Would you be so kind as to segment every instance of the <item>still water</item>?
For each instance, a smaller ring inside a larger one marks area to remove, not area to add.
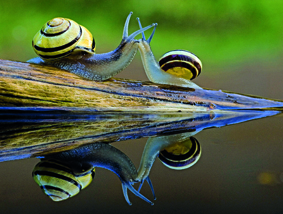
[[[1,121],[1,141],[17,142],[22,144],[51,141],[76,138],[76,142],[88,143],[94,139],[98,141],[101,136],[84,139],[84,137],[76,135],[76,133],[83,133],[89,136],[96,136],[97,128],[103,126],[106,133],[107,128],[112,129],[115,133],[109,136],[109,140],[114,147],[119,150],[129,158],[136,168],[138,169],[148,140],[153,136],[169,138],[171,134],[175,134],[176,140],[180,134],[192,136],[199,142],[201,149],[201,155],[194,165],[184,170],[176,170],[168,168],[157,158],[153,164],[149,174],[157,199],[153,200],[153,195],[147,182],[145,182],[140,193],[155,204],[153,206],[128,191],[129,198],[133,206],[129,206],[124,197],[120,180],[114,172],[96,166],[94,180],[76,196],[61,202],[54,202],[46,196],[32,177],[32,172],[39,160],[36,156],[44,157],[46,153],[36,147],[30,148],[25,154],[31,154],[31,159],[26,155],[18,157],[23,160],[9,160],[6,155],[0,164],[1,176],[0,196],[1,213],[48,213],[52,212],[71,213],[175,213],[181,213],[282,213],[283,209],[282,199],[283,195],[283,143],[282,139],[283,127],[283,118],[281,112],[255,112],[251,115],[244,112],[226,115],[187,115],[161,116],[161,119],[151,115],[143,116],[135,116],[135,124],[125,123],[132,118],[127,115],[123,122],[121,114],[116,121],[115,116],[107,117],[95,117],[90,120],[71,120],[67,117],[65,122],[50,119],[43,122],[34,121],[29,123],[14,123]],[[272,98],[283,99],[280,86],[275,90],[271,82],[267,81],[264,75],[260,76],[254,84],[246,84],[245,80],[238,82],[238,90],[233,90],[233,84],[238,75],[234,75],[230,85],[226,82],[209,82],[213,77],[202,80],[202,86],[206,84],[209,88],[218,88],[212,84],[219,85],[219,88],[237,92],[254,94]],[[123,131],[118,131],[114,126],[122,122],[126,124]],[[17,157],[12,145],[10,149],[11,159]],[[54,145],[58,151],[64,150],[60,146]],[[129,133],[130,128],[135,128],[136,132]],[[68,139],[67,144],[72,146],[72,141]],[[257,81],[261,81],[261,87],[257,86]],[[109,121],[102,124],[96,121]],[[277,71],[272,78],[276,79]],[[170,128],[175,129],[170,134]],[[81,146],[75,143],[74,147]],[[135,190],[139,186],[135,184]]]

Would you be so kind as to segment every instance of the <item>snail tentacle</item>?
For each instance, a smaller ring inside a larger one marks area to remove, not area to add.
[[[151,181],[149,177],[145,177],[147,178],[141,180],[140,183],[140,185],[138,191],[139,193],[141,189],[145,180],[147,181],[149,185],[153,195],[153,199],[156,200],[156,197],[152,182]]]
[[[134,39],[137,35],[141,33],[144,34],[144,30],[145,31],[150,28],[156,25],[155,24],[155,23],[152,24],[144,28],[141,27],[141,28],[130,35],[128,35],[128,31],[130,19],[132,14],[134,13],[132,12],[131,11],[127,18],[125,23],[123,33],[122,40],[130,41]]]
[[[132,185],[127,183],[123,183],[122,186],[124,196],[126,200],[129,205],[132,205],[130,201],[128,196],[127,189],[128,189],[135,195],[139,197],[143,200],[152,205],[154,205],[154,203],[152,202],[144,196],[137,191]]]
[[[156,28],[158,24],[159,23],[154,23],[154,28],[149,38],[147,40],[143,31],[142,34],[142,39],[148,42],[149,45],[151,41],[155,32]],[[142,29],[142,25],[141,24],[140,19],[138,16],[137,18],[140,29]]]
[[[143,32],[151,28],[152,27],[156,27],[157,24],[155,23],[152,24],[146,27],[142,28],[141,29],[136,31],[129,36],[128,35],[127,41],[130,41],[134,39],[138,34],[143,33],[145,33]],[[135,41],[138,42],[138,40]]]
[[[128,32],[129,24],[131,16],[133,13],[134,12],[130,12],[130,13],[127,18],[125,22],[124,27],[122,39],[126,39],[128,36]]]

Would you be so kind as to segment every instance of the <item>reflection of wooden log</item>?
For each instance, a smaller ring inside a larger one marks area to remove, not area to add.
[[[204,111],[217,109],[252,108],[283,107],[283,103],[269,100],[258,99],[220,91],[206,90],[197,90],[186,88],[162,85],[157,85],[149,82],[145,82],[117,79],[101,82],[96,82],[83,79],[69,72],[51,67],[34,65],[27,63],[15,62],[4,60],[0,60],[0,106],[7,107],[70,107],[91,108],[92,110],[105,111],[111,110],[120,111],[184,111],[199,110]]]
[[[164,114],[124,114],[118,113],[93,115],[89,118],[84,117],[66,118],[60,114],[56,116],[53,115],[53,119],[41,119],[40,113],[37,120],[27,120],[20,122],[15,122],[11,120],[4,121],[0,119],[0,162],[10,160],[28,158],[71,149],[75,148],[79,146],[91,143],[100,142],[106,143],[159,135],[166,135],[180,133],[190,131],[200,131],[207,128],[214,127],[219,127],[255,119],[274,115],[280,113],[276,111],[241,111],[235,112],[230,111],[226,112],[216,113],[211,112],[205,113],[190,113],[182,114],[178,113]],[[58,121],[55,117],[59,117]]]

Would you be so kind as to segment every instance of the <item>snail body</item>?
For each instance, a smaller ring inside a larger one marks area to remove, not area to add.
[[[84,172],[89,172],[96,167],[104,168],[109,170],[115,173],[119,178],[121,180],[123,193],[126,200],[129,205],[131,205],[128,195],[127,191],[128,189],[136,195],[145,201],[153,205],[153,203],[144,196],[137,191],[132,185],[138,182],[136,179],[137,177],[137,171],[134,165],[130,159],[124,153],[112,146],[108,144],[100,143],[95,143],[87,145],[68,151],[58,153],[47,156],[43,159],[50,160],[48,159],[55,160],[61,163],[65,163],[67,166],[71,167],[76,174],[81,174]],[[52,175],[56,180],[57,175]],[[81,171],[81,168],[86,169]],[[68,191],[65,187],[65,191],[68,192]]]
[[[142,33],[142,39],[139,40],[139,49],[146,74],[150,81],[161,84],[166,84],[192,88],[197,89],[201,89],[201,87],[190,81],[197,77],[201,72],[202,64],[198,57],[192,53],[188,51],[182,50],[176,50],[170,51],[164,54],[158,62],[157,62],[151,50],[150,43],[152,39],[155,32],[156,24],[150,38],[146,40],[144,33]],[[142,28],[139,18],[138,20],[139,24],[141,29]]]
[[[130,35],[128,35],[128,29],[130,18],[132,14],[131,12],[127,18],[125,24],[121,43],[116,49],[108,53],[96,54],[94,53],[95,47],[94,39],[88,30],[82,26],[71,20],[62,18],[55,18],[46,23],[43,27],[35,36],[33,42],[33,47],[35,51],[39,56],[39,57],[29,60],[30,63],[45,65],[51,65],[58,68],[66,70],[90,80],[101,81],[108,79],[120,72],[130,64],[138,49],[138,40],[134,39],[137,35],[150,28],[155,25],[151,25],[138,30]]]

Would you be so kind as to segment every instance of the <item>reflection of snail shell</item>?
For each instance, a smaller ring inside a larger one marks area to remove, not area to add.
[[[65,200],[77,194],[91,183],[95,173],[95,169],[93,168],[84,172],[85,173],[75,174],[71,168],[60,162],[51,160],[43,160],[37,164],[34,169],[32,174],[34,179],[39,186],[43,189],[44,193],[50,197],[54,201],[60,201]]]
[[[97,142],[92,144],[88,144],[74,149],[47,155],[35,168],[33,174],[34,179],[51,198],[52,198],[54,194],[57,200],[63,200],[73,196],[79,192],[79,190],[85,188],[92,180],[92,174],[94,174],[94,167],[105,168],[115,173],[119,178],[121,180],[123,193],[128,204],[131,205],[128,195],[128,189],[138,197],[151,204],[154,204],[133,187],[133,184],[138,182],[137,179],[137,171],[131,160],[122,152],[113,146],[102,142]],[[150,180],[146,179],[150,186],[154,196],[154,191]],[[61,179],[61,175],[65,176],[67,179]],[[55,175],[59,174],[60,178]],[[52,165],[50,167],[50,161]],[[74,185],[75,181],[77,185]]]
[[[199,143],[194,137],[190,137],[190,138],[186,140],[179,143],[174,144],[168,147],[167,147],[159,153],[159,158],[164,165],[172,169],[179,170],[186,169],[192,166],[199,160],[201,153],[201,148]]]

